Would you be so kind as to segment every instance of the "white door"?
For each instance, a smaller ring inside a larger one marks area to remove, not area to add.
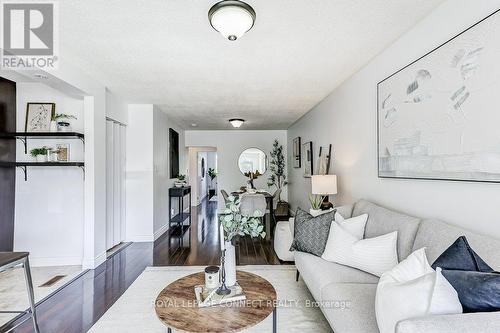
[[[125,145],[125,126],[117,122],[111,120],[107,120],[106,125],[106,216],[106,246],[108,250],[121,242],[125,240]]]

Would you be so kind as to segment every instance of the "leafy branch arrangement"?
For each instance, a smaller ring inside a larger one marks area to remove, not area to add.
[[[52,119],[52,120],[56,121],[66,119],[77,119],[77,117],[73,115],[69,115],[61,113],[62,114],[55,114]]]
[[[207,173],[211,180],[212,182],[217,176],[217,174],[214,168],[209,168]]]
[[[249,235],[253,238],[261,236],[260,237],[264,238],[266,234],[263,230],[264,229],[260,217],[264,214],[256,209],[252,217],[248,216],[243,216],[240,211],[240,199],[230,195],[225,209],[219,220],[224,230],[224,237],[225,241],[232,241],[237,236]]]
[[[277,139],[273,142],[273,148],[270,154],[271,159],[269,164],[269,168],[272,174],[269,176],[267,184],[269,187],[274,186],[278,189],[280,189],[287,185],[285,167],[285,158],[283,152],[283,146],[279,143]],[[281,198],[279,196],[278,201],[281,202]]]

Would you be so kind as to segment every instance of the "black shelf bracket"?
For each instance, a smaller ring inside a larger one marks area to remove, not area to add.
[[[19,167],[22,171],[23,169],[24,176],[24,180],[27,181],[27,166],[18,166],[18,169]]]
[[[83,174],[83,178],[85,182],[85,166],[80,166],[78,167],[82,170]]]
[[[19,137],[19,140],[23,143],[24,147],[24,153],[27,154],[27,137]]]

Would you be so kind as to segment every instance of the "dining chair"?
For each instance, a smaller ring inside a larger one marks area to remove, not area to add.
[[[221,192],[222,195],[225,202],[226,205],[229,201],[229,196],[226,191],[222,189]]]

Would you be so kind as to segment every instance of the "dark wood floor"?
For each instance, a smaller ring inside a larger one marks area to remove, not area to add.
[[[181,242],[175,231],[169,232],[153,243],[133,243],[110,258],[104,263],[94,270],[90,270],[45,301],[37,305],[37,312],[40,329],[42,333],[74,333],[87,332],[94,323],[102,316],[148,266],[189,265],[215,265],[219,264],[220,250],[216,206],[214,202],[205,201],[197,208],[193,208],[193,215],[191,219],[191,227],[185,232],[181,247]],[[238,265],[251,265],[280,264],[270,241],[242,238],[236,243],[236,257]],[[25,333],[33,332],[31,321],[26,321],[12,332]],[[0,329],[1,333],[13,326],[5,326]],[[21,318],[16,323],[25,319]]]

